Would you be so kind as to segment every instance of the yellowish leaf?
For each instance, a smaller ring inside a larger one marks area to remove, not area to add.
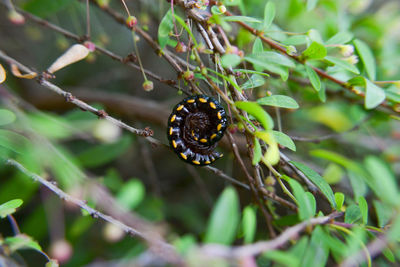
[[[17,65],[13,64],[11,64],[11,71],[13,75],[19,78],[26,79],[32,79],[38,76],[39,75],[35,72],[32,72],[24,74],[22,74]]]
[[[262,140],[267,144],[268,144],[268,148],[266,152],[263,156],[262,161],[267,164],[274,165],[278,163],[280,158],[279,148],[272,131],[257,131],[259,132],[255,132],[255,136]]]
[[[63,54],[49,67],[47,71],[50,73],[53,73],[69,65],[79,61],[85,58],[89,53],[89,49],[87,48],[83,45],[79,44],[76,44],[72,46]]]
[[[4,82],[6,78],[6,72],[2,65],[0,63],[0,84]]]

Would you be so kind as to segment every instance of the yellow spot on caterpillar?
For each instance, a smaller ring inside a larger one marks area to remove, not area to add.
[[[218,119],[221,120],[222,118],[221,113],[219,111],[217,114]]]
[[[215,134],[212,134],[210,138],[213,139],[217,137],[217,134],[213,133]]]
[[[173,122],[175,121],[176,117],[176,115],[174,115],[172,116],[170,121]]]
[[[187,158],[187,157],[184,153],[180,153],[181,157],[186,160]]]
[[[172,135],[173,131],[173,127],[170,127],[169,134],[170,135]]]
[[[195,136],[194,138],[197,142],[198,141],[198,137]]]
[[[203,103],[206,103],[208,101],[204,98],[199,98],[199,101]]]
[[[177,148],[177,144],[176,144],[175,140],[172,140],[172,144],[174,148]]]
[[[217,130],[220,131],[222,127],[222,124],[218,124],[217,126]]]
[[[208,142],[206,141],[208,140],[203,138],[199,140],[200,142],[204,143]]]
[[[200,165],[200,162],[195,160],[191,161],[195,164]]]
[[[209,104],[211,108],[216,109],[216,106],[214,102],[210,102]]]
[[[181,106],[178,106],[176,110],[179,111],[183,109],[184,105],[179,105]]]
[[[223,156],[222,152],[219,156],[221,159]]]
[[[210,164],[212,162],[208,161],[203,162],[206,164]]]
[[[195,136],[195,134],[193,130],[191,132],[192,136]]]
[[[187,103],[194,103],[196,101],[194,99],[191,99],[187,100]]]

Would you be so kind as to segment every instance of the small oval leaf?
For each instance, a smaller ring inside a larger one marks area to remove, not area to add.
[[[292,98],[284,95],[270,95],[272,96],[268,96],[258,99],[257,102],[258,103],[262,105],[265,105],[279,107],[284,108],[295,109],[299,108],[299,106],[297,102]]]
[[[230,245],[234,241],[236,233],[239,220],[239,202],[237,193],[233,187],[227,187],[222,193],[218,199],[211,213],[211,216],[208,225],[204,240],[205,243],[217,243],[226,245]]]

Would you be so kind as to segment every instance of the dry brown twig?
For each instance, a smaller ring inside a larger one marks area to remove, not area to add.
[[[53,192],[61,199],[67,202],[73,203],[75,205],[86,211],[94,218],[99,218],[114,225],[122,230],[129,235],[136,236],[145,241],[152,247],[154,247],[154,251],[158,251],[160,256],[169,262],[177,264],[181,264],[183,262],[177,254],[173,246],[169,244],[162,240],[159,236],[141,232],[138,230],[125,224],[120,221],[93,208],[87,205],[85,201],[76,198],[66,193],[58,187],[53,183],[36,174],[29,171],[22,165],[18,162],[9,158],[6,162],[7,165],[13,166],[33,180],[38,182]]]
[[[220,257],[228,259],[242,259],[248,257],[253,257],[258,255],[264,252],[280,248],[281,247],[291,240],[297,238],[302,231],[308,227],[316,225],[322,225],[328,223],[335,218],[342,216],[342,213],[335,212],[327,216],[313,218],[288,228],[285,230],[277,237],[268,241],[262,241],[247,245],[243,246],[235,247],[229,247],[221,245],[216,245],[212,244],[203,246],[199,250],[203,255],[207,255],[211,257]]]

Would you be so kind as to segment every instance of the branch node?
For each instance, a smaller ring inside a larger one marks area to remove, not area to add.
[[[104,110],[98,110],[96,113],[97,116],[101,119],[102,119],[108,116],[108,113]]]

